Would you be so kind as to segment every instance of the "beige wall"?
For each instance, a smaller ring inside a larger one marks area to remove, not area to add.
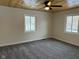
[[[79,33],[75,34],[71,33],[65,33],[64,30],[64,26],[66,18],[68,15],[79,15],[79,8],[67,11],[54,13],[53,14],[51,13],[38,11],[26,10],[14,8],[12,8],[0,6],[0,46],[2,46],[14,44],[26,42],[31,41],[38,40],[49,37],[53,37],[66,42],[77,45],[79,46]],[[37,17],[36,22],[37,20],[37,25],[36,32],[26,33],[24,33],[24,14],[29,15],[35,16]]]
[[[67,11],[60,12],[54,13],[53,14],[52,27],[52,37],[56,38],[60,40],[62,40],[66,42],[74,44],[79,46],[79,33],[76,34],[72,33],[65,33],[64,30],[65,21],[67,16],[72,15],[79,15],[79,8],[75,9]]]
[[[51,26],[50,23],[52,21],[50,21],[52,18],[52,14],[51,13],[38,11],[26,10],[14,8],[12,8],[0,6],[0,46],[13,44],[25,42],[30,41],[37,40],[45,38],[47,38],[50,34],[51,27],[49,26]],[[36,22],[37,26],[37,27],[35,32],[25,33],[24,32],[24,14],[29,15],[35,16],[38,18],[36,19],[37,23]]]

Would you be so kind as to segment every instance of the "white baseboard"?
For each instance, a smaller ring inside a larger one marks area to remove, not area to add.
[[[35,41],[46,39],[47,38],[40,38],[38,39],[33,39],[31,40],[21,41],[10,43],[5,44],[5,43],[0,44],[0,47],[8,46],[12,45],[25,43]]]
[[[51,37],[52,38],[54,38],[61,41],[71,44],[77,46],[79,46],[79,44],[69,41],[63,38],[53,37],[55,36]]]

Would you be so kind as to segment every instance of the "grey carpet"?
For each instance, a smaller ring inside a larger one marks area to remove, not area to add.
[[[0,59],[79,59],[79,47],[74,46],[63,42],[52,39],[44,39],[46,40],[41,40],[27,43],[10,46],[2,47],[0,49]]]

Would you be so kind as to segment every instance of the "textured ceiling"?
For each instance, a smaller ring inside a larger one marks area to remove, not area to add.
[[[29,9],[38,10],[44,10],[44,4],[43,3],[47,0],[0,0],[0,5],[12,7],[17,8]],[[52,3],[52,5],[62,5],[64,7],[52,7],[52,10],[50,11],[57,11],[64,10],[72,8],[77,7],[79,6],[79,0],[53,0]]]

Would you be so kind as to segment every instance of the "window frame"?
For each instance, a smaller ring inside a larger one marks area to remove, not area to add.
[[[79,32],[79,19],[78,22],[78,32],[67,32],[66,29],[67,20],[67,16],[66,15],[64,22],[64,33],[74,34],[78,34]],[[73,16],[71,17],[75,16],[79,16],[79,15],[67,15],[69,16]]]
[[[24,33],[36,32],[36,27],[37,29],[36,22],[37,24],[36,17],[37,16],[30,15],[26,15],[25,13],[24,18]],[[25,16],[35,17],[35,30],[33,31],[26,31],[25,28]]]

